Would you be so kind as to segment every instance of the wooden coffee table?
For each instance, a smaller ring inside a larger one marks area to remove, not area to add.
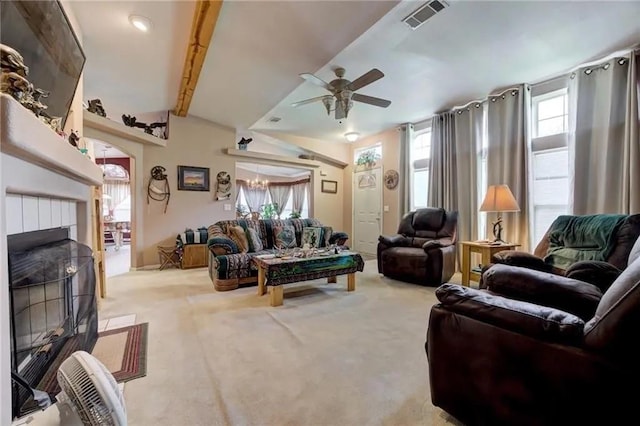
[[[344,251],[337,254],[319,255],[307,258],[289,257],[276,257],[272,255],[261,255],[253,257],[252,261],[258,266],[258,295],[263,296],[266,291],[266,286],[269,286],[270,302],[271,306],[279,306],[283,304],[283,284],[305,281],[323,278],[327,278],[329,282],[336,282],[337,275],[347,275],[347,291],[355,291],[355,272],[364,270],[364,262],[360,254],[350,251]]]

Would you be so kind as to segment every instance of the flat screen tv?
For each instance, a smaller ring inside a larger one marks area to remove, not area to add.
[[[60,3],[56,0],[27,1],[4,0],[0,2],[0,42],[16,50],[23,56],[25,65],[29,68],[27,79],[37,88],[50,92],[49,97],[40,100],[49,107],[46,111],[49,115],[62,118],[62,129],[66,121],[86,59],[80,44]]]

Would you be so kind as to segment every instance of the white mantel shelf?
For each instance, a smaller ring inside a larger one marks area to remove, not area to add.
[[[83,113],[83,125],[87,127],[102,131],[109,134],[124,138],[128,140],[154,146],[166,147],[167,143],[167,140],[145,133],[140,130],[126,126],[123,124],[115,121],[84,110]]]
[[[254,151],[242,150],[226,148],[222,151],[227,155],[246,158],[259,161],[264,160],[270,161],[314,168],[320,167],[319,161],[277,155]]]
[[[103,173],[101,168],[62,137],[55,132],[32,113],[9,95],[1,94],[0,113],[0,148],[3,153],[38,165],[44,168],[55,171],[72,179],[85,184],[99,186],[103,184]]]

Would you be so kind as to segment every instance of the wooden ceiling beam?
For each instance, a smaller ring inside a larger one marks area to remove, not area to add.
[[[174,110],[174,114],[178,116],[185,117],[188,113],[191,101],[203,66],[207,51],[211,41],[222,5],[223,0],[198,0],[196,4],[189,43],[183,69],[180,89],[178,95],[177,104]]]

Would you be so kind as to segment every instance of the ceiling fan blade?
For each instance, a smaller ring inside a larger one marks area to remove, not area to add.
[[[365,103],[376,106],[386,108],[391,104],[391,101],[375,97],[354,93],[351,98],[354,101]]]
[[[307,81],[324,88],[332,93],[334,92],[333,87],[323,80],[310,73],[303,73],[299,75],[301,77]]]
[[[350,90],[355,91],[378,80],[385,75],[378,69],[375,68],[364,74],[349,84],[348,87]]]
[[[316,97],[300,101],[292,103],[291,106],[293,107],[297,107],[303,105],[304,105],[315,102],[320,101],[325,97],[323,96],[318,96],[320,97]]]

